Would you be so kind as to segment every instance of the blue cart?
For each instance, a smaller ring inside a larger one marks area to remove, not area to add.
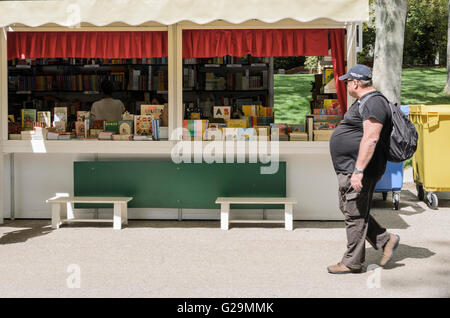
[[[383,200],[387,200],[387,193],[392,191],[392,197],[394,205],[394,209],[397,210],[399,209],[400,195],[403,183],[403,162],[397,163],[387,162],[386,170],[383,176],[377,184],[374,192],[378,193],[382,193]],[[407,115],[409,115],[409,105],[402,105],[401,110]]]

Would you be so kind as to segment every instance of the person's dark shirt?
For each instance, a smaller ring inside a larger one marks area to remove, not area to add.
[[[392,127],[391,122],[392,121],[390,107],[386,99],[379,95],[368,97],[359,113],[359,100],[355,101],[345,115],[341,123],[337,126],[330,139],[330,151],[334,168],[337,173],[349,174],[353,173],[358,155],[361,140],[363,136],[363,121],[373,118],[383,125],[378,142],[373,155],[370,161],[364,170],[364,174],[370,176],[382,176],[386,167],[386,146],[388,143]],[[372,94],[373,92],[367,93]]]

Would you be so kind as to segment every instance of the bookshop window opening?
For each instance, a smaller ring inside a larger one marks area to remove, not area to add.
[[[8,134],[10,140],[33,140],[37,139],[58,140],[85,139],[112,140],[168,140],[168,77],[167,32],[8,32]],[[46,43],[51,46],[54,40],[59,42],[64,49],[60,52],[57,47],[39,47],[29,46],[32,41],[41,36],[48,36]],[[94,40],[95,45],[78,45],[80,40],[89,43]],[[132,45],[141,42],[149,45]]]
[[[344,103],[345,87],[339,86],[336,90],[335,75],[343,72],[343,55],[344,30],[310,29],[277,29],[251,30],[238,29],[234,30],[183,30],[183,126],[187,140],[197,139],[210,140],[217,138],[239,140],[257,140],[261,135],[268,140],[291,141],[328,141],[333,130],[342,118],[345,110],[340,104]]]

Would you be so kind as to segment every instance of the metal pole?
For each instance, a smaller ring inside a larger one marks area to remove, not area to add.
[[[182,208],[178,208],[178,221],[182,221],[183,217],[182,214]]]

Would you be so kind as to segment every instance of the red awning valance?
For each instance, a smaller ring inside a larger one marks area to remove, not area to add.
[[[262,57],[271,56],[275,57],[282,56],[323,56],[328,55],[328,30],[324,29],[230,29],[224,30],[220,29],[206,30],[183,30],[183,58],[205,58],[228,55],[235,56],[244,56],[248,54],[255,56]]]
[[[67,32],[8,32],[8,59],[19,58],[64,58],[68,57],[77,58],[141,58],[164,57],[168,55],[167,44],[168,46],[167,32],[163,31],[128,31],[124,32],[118,31],[91,32],[87,31],[69,31]]]

